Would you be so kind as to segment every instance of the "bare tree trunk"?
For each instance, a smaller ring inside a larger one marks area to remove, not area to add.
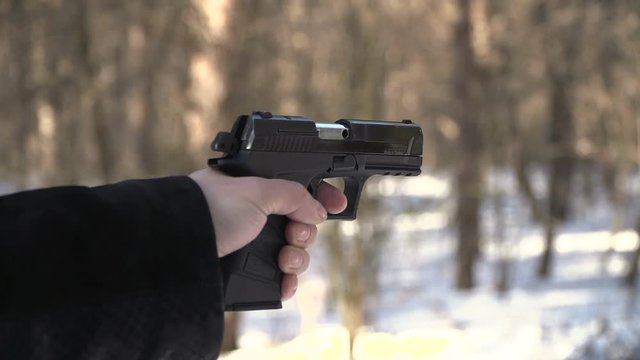
[[[221,65],[225,79],[226,94],[221,104],[222,120],[230,125],[237,116],[254,110],[274,111],[280,104],[277,88],[279,81],[276,60],[276,56],[264,56],[268,54],[278,54],[280,44],[277,39],[279,28],[283,24],[282,19],[284,4],[279,1],[269,0],[257,2],[244,0],[234,1],[230,11],[228,23],[228,36],[223,46],[224,55],[220,60]],[[268,33],[262,30],[268,28]]]
[[[85,90],[89,105],[87,111],[92,120],[92,127],[98,163],[97,172],[102,181],[109,183],[124,175],[119,172],[120,165],[127,156],[124,143],[128,137],[130,120],[126,113],[127,105],[124,101],[115,101],[127,95],[125,87],[116,85],[122,83],[128,69],[124,59],[127,48],[120,47],[110,48],[106,52],[110,55],[103,58],[97,57],[87,48],[84,60],[84,67],[90,82]],[[97,41],[95,33],[104,35],[115,38],[114,42],[121,44],[127,44],[127,32],[131,25],[132,16],[130,7],[125,6],[114,8],[111,12],[99,3],[83,3],[82,34],[87,45]],[[111,30],[106,30],[93,24],[101,24],[98,20],[102,16],[107,16],[117,22],[117,27]],[[115,73],[113,79],[109,81],[99,81],[100,71],[109,68],[113,68]]]
[[[280,107],[280,98],[277,90],[280,81],[276,62],[280,44],[278,37],[280,28],[284,23],[283,15],[288,4],[280,1],[268,0],[256,2],[245,0],[239,0],[232,3],[229,10],[227,30],[228,35],[221,47],[219,62],[224,79],[226,93],[222,99],[220,113],[220,127],[228,129],[238,115],[258,110],[275,111]],[[224,337],[225,341],[224,350],[229,351],[237,348],[239,314],[234,314],[227,317]]]
[[[553,218],[549,218],[544,224],[545,236],[545,243],[542,256],[539,265],[538,271],[538,275],[540,278],[544,278],[548,277],[551,265],[553,252],[553,248],[557,225]]]
[[[625,278],[625,285],[631,288],[636,286],[637,282],[638,269],[638,265],[640,261],[640,245],[636,247],[636,248],[629,260],[629,269],[626,277]]]
[[[625,285],[630,288],[635,287],[637,283],[638,272],[640,260],[640,241],[636,244],[636,248],[632,254],[629,259],[629,264],[628,271],[624,280]],[[640,216],[636,222],[635,230],[638,237],[640,237]]]
[[[387,71],[384,48],[381,44],[384,40],[378,30],[382,18],[378,3],[364,1],[354,1],[347,7],[346,20],[346,29],[348,37],[348,46],[352,47],[348,70],[348,89],[351,99],[346,109],[350,116],[361,116],[369,119],[384,118],[384,93]],[[365,301],[374,295],[377,288],[378,265],[381,249],[387,234],[379,231],[377,220],[381,214],[379,201],[368,196],[364,190],[359,204],[358,225],[360,229],[352,238],[353,246],[350,253],[352,258],[345,264],[349,270],[349,281],[343,289],[346,296],[346,306],[341,314],[349,332],[351,349],[357,332],[367,321],[368,316]]]
[[[461,289],[471,289],[474,285],[474,267],[476,258],[479,252],[480,222],[479,207],[480,209],[482,184],[481,173],[481,135],[477,117],[478,111],[474,93],[475,80],[477,76],[471,39],[472,34],[471,5],[472,0],[458,0],[459,18],[454,31],[454,62],[453,96],[456,100],[457,118],[460,130],[460,134],[458,143],[459,151],[456,179],[457,199],[456,222],[458,235],[456,286]]]
[[[162,143],[161,134],[157,128],[161,125],[159,109],[161,105],[160,97],[157,93],[161,84],[162,69],[167,57],[167,51],[171,43],[175,38],[180,25],[176,23],[175,16],[181,13],[179,5],[168,4],[167,6],[160,6],[156,9],[151,10],[149,18],[143,20],[143,27],[146,37],[157,40],[148,45],[144,55],[145,59],[142,66],[143,76],[142,100],[144,111],[140,128],[139,151],[141,155],[141,165],[147,174],[152,175],[157,174],[161,166],[159,153]],[[176,12],[171,8],[176,8]]]
[[[571,83],[568,74],[561,76],[552,73],[551,82],[550,100],[551,106],[551,123],[549,136],[552,152],[549,177],[548,213],[545,226],[545,245],[542,257],[539,264],[538,273],[538,278],[547,278],[550,274],[553,258],[553,247],[557,224],[566,219],[568,215],[572,176],[574,161],[573,149],[574,131],[572,104],[570,90]]]
[[[605,169],[605,172],[611,172],[611,175],[604,177],[611,177],[610,181],[605,181],[607,184],[611,205],[613,209],[613,214],[610,225],[610,229],[609,244],[607,250],[602,254],[601,261],[601,269],[603,273],[605,273],[610,259],[614,252],[614,241],[615,235],[624,229],[627,203],[627,197],[625,179],[631,174],[625,174],[624,169],[626,164],[620,163],[614,168]]]
[[[8,104],[9,116],[17,126],[12,140],[4,150],[9,158],[9,171],[15,175],[11,177],[16,180],[19,188],[25,188],[27,175],[31,161],[29,157],[28,139],[37,130],[35,106],[35,98],[34,85],[31,80],[31,43],[32,25],[30,21],[29,5],[33,5],[26,1],[13,1],[9,6],[9,14],[7,27],[9,36],[9,45],[11,60],[8,66],[14,68],[9,70],[9,83],[15,84],[14,94],[8,94],[12,99]],[[10,130],[10,126],[4,129]]]
[[[603,273],[607,271],[607,266],[614,252],[614,238],[617,233],[623,230],[625,224],[626,210],[628,202],[628,188],[627,179],[631,178],[630,170],[637,164],[638,159],[634,151],[632,144],[638,140],[634,137],[636,131],[627,131],[624,121],[617,110],[610,109],[605,111],[598,117],[600,130],[599,139],[604,145],[602,151],[606,154],[601,162],[604,181],[613,210],[613,215],[610,226],[609,246],[602,256],[601,268]],[[619,3],[614,3],[604,9],[604,18],[602,22],[606,30],[598,55],[598,63],[604,89],[608,94],[613,94],[617,86],[614,71],[620,64],[620,53],[612,29],[618,21],[616,14]]]
[[[238,312],[226,312],[224,316],[224,330],[225,328],[221,349],[221,353],[232,351],[238,348],[238,328],[240,317]],[[231,329],[233,331],[228,331],[227,329]]]
[[[571,186],[576,158],[574,151],[575,134],[574,113],[573,109],[574,97],[575,60],[578,55],[583,30],[582,25],[584,16],[577,14],[574,21],[548,34],[546,39],[549,43],[546,56],[547,72],[550,88],[548,92],[550,111],[550,123],[548,137],[548,143],[551,150],[549,164],[548,191],[548,209],[545,220],[545,247],[538,266],[538,277],[542,279],[546,278],[550,275],[553,258],[553,246],[557,225],[568,217],[571,193]],[[543,16],[542,22],[546,24],[549,14],[548,3],[543,3],[541,8]],[[561,50],[557,53],[552,53],[554,46]],[[576,11],[580,12],[584,10],[576,7]]]
[[[509,290],[510,270],[511,265],[509,244],[507,242],[507,226],[506,215],[504,211],[504,195],[501,189],[494,187],[493,190],[493,209],[495,221],[493,234],[495,246],[498,253],[496,264],[496,268],[497,278],[495,284],[496,289],[499,294],[504,294]]]

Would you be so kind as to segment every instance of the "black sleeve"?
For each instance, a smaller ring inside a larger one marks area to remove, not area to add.
[[[200,188],[189,177],[170,177],[158,179],[128,181],[100,187],[63,187],[31,191],[0,197],[0,359],[207,359],[217,357],[222,337],[223,317],[221,276],[210,212]]]

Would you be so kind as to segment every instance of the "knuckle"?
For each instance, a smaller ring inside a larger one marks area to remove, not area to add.
[[[293,187],[292,191],[296,193],[297,195],[302,196],[306,195],[307,192],[305,187],[301,184],[296,182],[293,182],[292,188]]]
[[[318,229],[316,225],[312,225],[310,229],[311,233],[309,237],[309,238],[308,242],[311,243],[316,239],[318,233]]]
[[[308,268],[310,260],[309,254],[304,250],[291,245],[287,245],[280,251],[278,262],[283,272],[290,274],[299,274],[303,272]]]

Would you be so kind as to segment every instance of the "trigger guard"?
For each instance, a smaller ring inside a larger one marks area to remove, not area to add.
[[[341,213],[335,214],[328,214],[328,219],[352,220],[356,219],[358,203],[364,184],[368,177],[344,176],[345,185],[344,194],[347,198],[347,207]],[[317,199],[317,195],[320,184],[323,181],[324,177],[320,176],[312,179],[307,188],[313,197]]]

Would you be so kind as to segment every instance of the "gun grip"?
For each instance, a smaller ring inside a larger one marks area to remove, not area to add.
[[[283,275],[277,263],[279,251],[285,244],[285,227],[288,221],[286,217],[277,215],[269,215],[265,226],[256,239],[246,246],[222,258],[221,263],[224,283],[225,311],[237,311],[275,309],[282,309],[281,296],[281,283]]]

